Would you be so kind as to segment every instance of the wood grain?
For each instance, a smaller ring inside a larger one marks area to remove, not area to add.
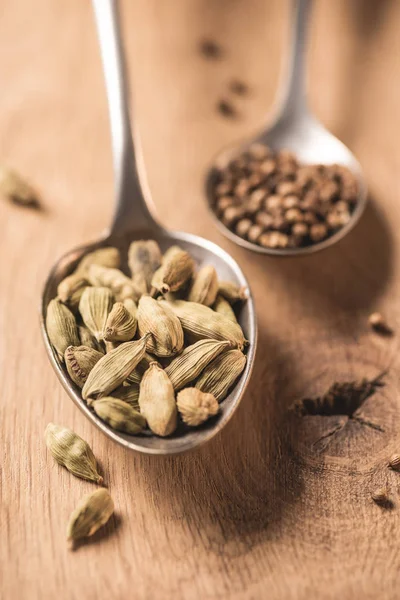
[[[14,165],[40,188],[47,208],[42,214],[0,203],[0,359],[2,391],[0,405],[1,474],[0,507],[0,597],[6,600],[44,599],[207,598],[298,600],[340,598],[398,599],[400,556],[400,478],[384,466],[393,449],[399,449],[399,335],[385,339],[369,331],[366,318],[371,310],[382,310],[396,330],[400,331],[400,252],[399,51],[400,3],[392,0],[378,2],[317,0],[313,17],[310,50],[310,103],[320,119],[356,153],[365,170],[372,198],[366,213],[356,230],[338,245],[312,257],[280,260],[252,255],[227,242],[213,227],[203,199],[202,178],[209,160],[223,147],[259,129],[272,103],[287,37],[288,5],[277,0],[192,0],[124,2],[124,28],[135,97],[135,115],[140,128],[149,181],[160,218],[167,226],[203,235],[224,246],[238,261],[252,283],[258,308],[260,344],[254,375],[239,412],[219,437],[194,454],[168,459],[138,456],[119,448],[93,428],[63,392],[48,362],[38,328],[38,308],[42,282],[55,259],[70,248],[97,237],[111,219],[113,186],[106,100],[90,2],[2,0],[0,24],[0,161]],[[90,442],[100,462],[118,510],[114,520],[76,553],[69,552],[64,541],[66,520],[79,499],[94,487],[73,478],[47,455],[43,439],[44,428],[50,420],[71,427]],[[387,386],[364,404],[363,414],[382,424],[383,434],[351,421],[324,445],[317,441],[339,421],[337,417],[292,418],[286,409],[295,398],[321,392],[335,380],[371,376],[388,367]],[[238,120],[223,119],[214,109],[232,77],[242,77],[250,87],[248,96],[237,100]],[[198,41],[208,35],[220,41],[225,51],[221,61],[205,61],[197,51]],[[395,507],[386,511],[373,504],[369,493],[387,480]]]

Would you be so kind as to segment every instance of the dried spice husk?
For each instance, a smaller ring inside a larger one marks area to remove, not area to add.
[[[400,469],[400,454],[393,454],[390,459],[389,462],[389,466],[394,470],[399,471]]]
[[[146,352],[144,356],[137,366],[127,378],[125,384],[136,383],[140,383],[144,373],[149,367],[151,363],[155,362],[159,364],[156,357]]]
[[[175,358],[168,366],[165,370],[171,381],[176,392],[197,378],[211,361],[213,361],[218,355],[232,347],[231,341],[221,341],[209,339],[203,339],[185,348],[182,353]]]
[[[129,341],[134,337],[137,327],[137,321],[121,302],[117,302],[113,306],[107,318],[103,336],[103,340],[112,342],[123,341]]]
[[[68,305],[72,310],[76,311],[79,306],[80,299],[84,290],[89,284],[85,277],[79,274],[73,274],[68,276],[59,283],[57,290],[58,296],[62,302]]]
[[[223,297],[232,304],[239,301],[244,301],[247,296],[246,287],[240,287],[233,283],[228,281],[220,281],[218,287],[218,294]]]
[[[86,254],[80,261],[75,271],[76,274],[80,274],[87,277],[89,267],[94,264],[110,268],[119,268],[121,260],[120,259],[120,253],[118,249],[114,247],[107,247],[103,248],[100,248]]]
[[[107,353],[108,353],[117,348],[121,345],[122,342],[106,341],[104,341],[105,351]]]
[[[232,321],[237,323],[236,315],[231,306],[229,302],[222,296],[218,294],[215,302],[212,307],[214,311],[223,315],[228,318]]]
[[[110,290],[106,287],[87,287],[83,293],[79,305],[79,310],[85,324],[98,341],[102,340],[103,334],[107,319],[113,305],[113,296]]]
[[[240,350],[230,350],[222,354],[209,364],[200,376],[195,385],[196,388],[206,393],[210,393],[220,402],[224,399],[245,368],[246,362],[246,357]]]
[[[136,410],[125,401],[112,397],[105,397],[100,399],[92,401],[91,405],[97,415],[115,430],[133,435],[141,433],[146,426],[146,420],[142,414]]]
[[[186,301],[179,300],[167,303],[164,299],[158,302],[163,306],[168,305],[179,319],[183,329],[190,339],[201,339],[206,338],[233,341],[231,342],[241,350],[247,344],[243,332],[239,324],[235,323],[225,316],[214,311],[210,308],[200,304]]]
[[[48,448],[52,455],[59,464],[65,467],[74,475],[80,478],[100,484],[103,484],[103,479],[98,472],[96,459],[88,443],[69,428],[58,426],[50,422],[45,429],[45,440]]]
[[[137,315],[139,331],[141,336],[150,333],[147,345],[147,350],[157,356],[164,357],[173,356],[183,348],[184,338],[182,327],[178,318],[170,309],[168,304],[163,305],[151,297],[146,295],[141,297],[139,302]]]
[[[137,305],[135,301],[131,298],[127,298],[123,300],[123,304],[127,310],[131,313],[132,317],[136,319],[137,307]]]
[[[111,396],[118,399],[128,403],[134,409],[139,411],[139,385],[140,384],[136,383],[131,385],[122,385],[112,392]]]
[[[51,343],[56,350],[60,360],[64,360],[64,353],[68,346],[80,346],[77,325],[73,313],[57,298],[50,301],[47,308],[46,317],[46,329]]]
[[[219,405],[215,397],[211,394],[203,392],[195,388],[185,388],[178,393],[177,398],[177,407],[183,421],[190,426],[197,426],[201,424],[211,417],[216,415],[219,410]]]
[[[208,265],[201,268],[195,276],[187,299],[192,302],[197,302],[205,305],[206,306],[210,306],[215,302],[218,290],[218,280],[216,271],[214,267]]]
[[[97,341],[96,339],[90,331],[86,326],[78,326],[79,337],[82,346],[90,347],[104,354],[104,347],[101,342]]]
[[[139,240],[131,243],[128,253],[128,264],[131,271],[133,282],[136,286],[144,294],[151,292],[151,284],[152,278],[156,270],[160,267],[162,260],[162,255],[159,247],[156,241],[152,240]]]
[[[116,300],[123,302],[125,299],[130,298],[136,302],[141,296],[141,291],[136,288],[131,279],[118,269],[105,267],[97,264],[92,264],[88,270],[88,281],[94,286],[103,286],[109,288],[112,292]]]
[[[189,253],[176,246],[172,246],[164,255],[161,267],[154,273],[151,284],[155,288],[163,293],[173,292],[183,287],[192,276],[194,272],[194,262]]]
[[[82,391],[82,397],[85,399],[105,396],[120,386],[144,356],[147,340],[147,336],[145,336],[137,341],[123,343],[115,349],[108,353],[100,359],[90,373]]]
[[[81,500],[77,507],[71,515],[67,528],[67,539],[72,548],[75,542],[83,538],[91,536],[101,527],[107,523],[114,511],[114,503],[107,489],[101,488],[90,494]]]
[[[166,372],[156,363],[152,363],[143,376],[140,386],[139,401],[140,410],[146,419],[148,425],[152,432],[159,436],[167,436],[173,433],[177,426],[177,411],[173,386]]]
[[[5,166],[0,166],[0,193],[13,203],[17,205],[30,208],[39,209],[41,206],[38,194],[34,188],[18,173],[14,170]]]
[[[66,367],[70,377],[75,384],[82,388],[90,372],[98,361],[105,355],[92,348],[84,346],[69,346],[66,350],[64,356]]]

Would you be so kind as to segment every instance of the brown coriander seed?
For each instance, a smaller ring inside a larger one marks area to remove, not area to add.
[[[306,210],[310,209],[312,210],[318,203],[318,193],[313,189],[309,189],[305,194],[301,202],[301,207]]]
[[[222,222],[228,227],[232,225],[243,216],[244,212],[243,208],[241,207],[234,206],[230,206],[224,210],[222,217]]]
[[[287,149],[282,149],[277,152],[276,157],[279,162],[290,162],[296,165],[297,165],[297,158],[294,152],[291,151]]]
[[[261,207],[262,203],[262,202],[266,196],[267,193],[265,189],[261,188],[254,191],[250,194],[250,201],[255,204]]]
[[[331,181],[327,181],[321,185],[319,192],[319,198],[324,202],[328,202],[332,201],[335,197],[339,195],[339,187],[335,182]]]
[[[234,190],[234,193],[236,197],[241,198],[245,197],[248,193],[250,188],[248,180],[244,179],[238,183]]]
[[[309,232],[309,229],[306,223],[302,222],[298,222],[294,224],[293,225],[291,231],[292,235],[296,238],[303,238],[307,236]]]
[[[308,224],[308,225],[312,225],[317,224],[318,220],[314,212],[308,211],[306,212],[304,212],[303,215],[304,222]]]
[[[282,202],[283,206],[285,209],[289,209],[294,208],[299,206],[299,198],[295,195],[291,194],[284,197]]]
[[[232,187],[230,183],[224,181],[220,183],[215,187],[215,194],[222,197],[227,195],[232,191]]]
[[[261,174],[257,172],[253,172],[249,177],[248,179],[248,183],[250,188],[254,188],[261,184],[263,178]]]
[[[232,103],[225,99],[220,99],[217,104],[216,107],[219,113],[223,116],[229,118],[233,118],[237,116],[237,112],[235,108]]]
[[[333,210],[327,214],[326,221],[329,226],[334,229],[338,229],[342,227],[348,223],[350,219],[350,212],[340,212]]]
[[[389,467],[394,470],[400,470],[400,454],[393,454],[390,459],[389,462]]]
[[[290,208],[285,212],[284,217],[286,221],[290,223],[294,223],[301,222],[303,219],[303,213],[297,208]]]
[[[295,182],[291,181],[283,181],[277,185],[277,193],[282,196],[284,196],[297,195],[299,191],[299,187]]]
[[[273,195],[268,196],[265,200],[264,205],[267,211],[275,211],[283,208],[283,198],[278,195],[273,194]]]
[[[276,249],[282,249],[288,247],[289,240],[288,236],[284,233],[271,231],[272,232],[267,232],[262,234],[259,239],[259,243],[264,247]]]
[[[248,153],[251,157],[256,159],[257,160],[262,160],[270,156],[271,155],[271,151],[269,147],[263,144],[259,143],[253,143],[248,149]]]
[[[263,175],[268,176],[275,172],[276,170],[276,164],[275,160],[271,159],[265,159],[259,166],[259,172]]]
[[[381,313],[375,312],[370,315],[368,320],[371,327],[378,333],[386,335],[392,335],[393,331],[392,329],[384,318]]]
[[[321,223],[316,223],[316,224],[310,226],[310,237],[313,242],[319,242],[326,238],[328,234],[328,230],[325,224]]]
[[[348,212],[349,210],[349,206],[348,202],[342,200],[338,200],[334,205],[334,209],[338,212]]]
[[[246,237],[250,229],[253,224],[251,220],[247,218],[238,221],[235,228],[236,233],[241,237]]]
[[[276,216],[275,216],[273,220],[272,229],[273,229],[279,232],[286,232],[288,231],[290,226],[289,224],[284,217],[285,216],[278,215]]]
[[[217,210],[221,212],[224,212],[228,207],[233,206],[234,202],[234,201],[233,197],[229,196],[225,196],[218,198],[218,199],[216,203]]]
[[[270,229],[273,225],[274,218],[268,213],[264,212],[258,212],[255,217],[255,220],[257,224],[261,226],[265,229]]]
[[[250,226],[247,235],[248,240],[252,243],[257,243],[260,237],[260,236],[263,232],[263,227],[257,224]]]

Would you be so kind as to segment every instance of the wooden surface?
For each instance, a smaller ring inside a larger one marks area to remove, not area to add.
[[[40,188],[47,210],[43,214],[25,211],[3,202],[0,206],[0,312],[1,386],[0,597],[5,600],[64,599],[216,599],[399,598],[400,560],[400,476],[384,467],[387,456],[400,447],[399,422],[400,247],[399,54],[400,3],[395,0],[317,0],[312,25],[310,55],[310,103],[320,119],[354,151],[364,167],[372,200],[359,226],[342,243],[318,255],[281,261],[247,253],[228,242],[214,229],[202,195],[202,177],[207,164],[220,148],[260,128],[272,103],[287,37],[288,5],[277,0],[134,0],[124,2],[124,28],[149,181],[160,218],[167,226],[203,235],[222,245],[237,259],[253,286],[258,309],[260,342],[255,372],[241,408],[221,435],[195,454],[167,459],[138,456],[116,446],[93,428],[63,392],[47,359],[38,326],[38,309],[42,283],[53,262],[66,250],[96,237],[111,219],[113,186],[106,100],[90,2],[86,1],[2,0],[0,24],[0,161],[14,165]],[[69,426],[90,442],[100,462],[116,505],[116,518],[88,544],[71,554],[64,540],[66,520],[80,498],[95,488],[56,465],[46,451],[42,435],[49,420]],[[295,398],[322,392],[335,380],[372,376],[388,366],[387,387],[366,402],[361,413],[382,425],[383,433],[350,421],[325,444],[319,440],[342,418],[291,417],[286,410]],[[231,77],[241,77],[251,86],[248,96],[237,101],[240,118],[227,121],[214,110]],[[384,312],[398,333],[390,340],[368,331],[367,315],[376,308]],[[226,50],[223,60],[210,62],[201,57],[196,48],[202,35],[217,38]],[[387,480],[394,503],[393,511],[374,506],[369,493]]]

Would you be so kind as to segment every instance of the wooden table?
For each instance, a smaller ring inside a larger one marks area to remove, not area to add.
[[[14,165],[40,188],[47,211],[39,214],[1,202],[0,340],[1,364],[0,438],[1,442],[0,595],[4,600],[65,599],[228,599],[399,598],[400,475],[386,469],[387,456],[400,448],[398,335],[387,339],[370,332],[366,319],[372,310],[381,310],[398,332],[400,325],[399,179],[400,83],[399,45],[400,3],[395,1],[317,0],[313,17],[310,53],[310,103],[320,119],[354,151],[364,167],[372,199],[359,226],[340,244],[318,255],[281,261],[248,253],[231,244],[215,230],[203,200],[202,179],[206,166],[219,149],[259,129],[272,103],[287,39],[288,5],[277,0],[192,0],[124,2],[126,44],[135,91],[135,114],[141,132],[149,182],[160,219],[168,226],[206,236],[232,253],[252,283],[258,309],[260,342],[254,375],[239,412],[219,437],[196,453],[169,459],[139,456],[116,446],[91,426],[62,390],[48,362],[38,327],[38,307],[42,284],[52,263],[66,250],[96,237],[111,220],[113,181],[106,99],[90,1],[2,0],[0,24],[0,161]],[[65,525],[72,508],[94,486],[76,479],[49,458],[42,435],[49,420],[71,427],[93,446],[116,504],[116,518],[88,544],[72,554],[65,545]],[[286,408],[297,398],[323,392],[333,381],[373,376],[388,367],[387,386],[364,404],[363,415],[382,425],[383,433],[340,417],[291,417]],[[214,107],[237,76],[249,85],[249,94],[235,100],[238,118],[224,119]],[[206,60],[198,51],[199,40],[205,36],[218,40],[225,50],[221,60]],[[371,491],[387,482],[395,508],[386,511],[371,502]],[[328,439],[320,439],[338,423],[345,425]]]

